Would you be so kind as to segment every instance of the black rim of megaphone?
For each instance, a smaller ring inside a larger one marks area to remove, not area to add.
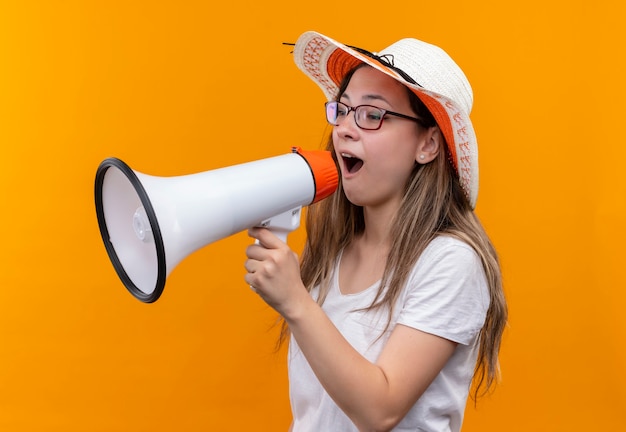
[[[143,302],[151,303],[157,300],[163,292],[166,279],[166,264],[164,243],[155,212],[149,199],[148,195],[133,170],[124,162],[116,158],[109,158],[102,161],[97,170],[95,185],[95,200],[97,216],[101,236],[110,259],[120,279],[131,294]],[[157,254],[157,265],[158,265],[156,286],[152,292],[147,294],[137,287],[130,278],[124,269],[111,242],[104,215],[102,189],[106,171],[112,167],[119,169],[130,181],[140,199],[150,223]]]

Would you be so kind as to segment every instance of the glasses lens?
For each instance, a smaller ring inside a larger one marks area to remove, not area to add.
[[[370,130],[375,130],[379,128],[383,119],[384,111],[376,107],[366,105],[362,105],[357,108],[355,115],[357,124],[360,128]]]
[[[327,121],[331,124],[336,126],[345,118],[349,111],[349,108],[345,105],[336,101],[326,102],[326,113]]]
[[[327,102],[325,106],[326,110],[326,117],[328,122],[332,125],[337,125],[337,121],[338,111],[337,102],[331,101],[332,102]]]
[[[373,106],[363,105],[353,108],[351,108],[341,102],[333,101],[325,103],[326,115],[327,120],[331,125],[338,126],[348,114],[352,110],[354,109],[355,113],[355,120],[358,127],[362,129],[371,130],[375,130],[380,128],[385,112],[384,110]]]

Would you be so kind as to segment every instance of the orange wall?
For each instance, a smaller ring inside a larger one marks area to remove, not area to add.
[[[556,431],[623,430],[626,401],[626,301],[622,246],[626,241],[626,188],[622,165],[626,155],[623,127],[626,70],[623,62],[626,12],[617,0],[496,2],[413,2],[401,9],[379,2],[309,3],[283,1],[240,4],[206,2],[46,1],[2,2],[0,6],[0,255],[0,429],[8,431],[284,431],[290,422],[284,354],[271,352],[276,333],[271,327],[275,316],[243,283],[243,260],[248,238],[242,233],[216,243],[190,256],[173,273],[159,302],[148,306],[133,299],[118,281],[100,240],[93,203],[93,180],[98,163],[108,156],[118,156],[139,171],[161,176],[191,173],[282,154],[294,145],[317,149],[325,127],[321,112],[322,93],[298,72],[283,41],[293,42],[302,31],[315,29],[347,43],[377,50],[406,35],[443,45],[464,68],[475,89],[474,119],[481,149],[481,190],[477,209],[501,253],[511,316],[502,351],[503,383],[495,393],[467,411],[465,431]],[[303,242],[301,229],[288,240],[297,250]]]

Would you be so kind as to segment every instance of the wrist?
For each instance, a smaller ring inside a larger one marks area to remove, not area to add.
[[[310,312],[312,308],[318,307],[317,303],[313,299],[309,293],[303,288],[298,296],[289,305],[285,307],[281,314],[289,326],[291,327],[296,325],[308,316],[310,316]]]

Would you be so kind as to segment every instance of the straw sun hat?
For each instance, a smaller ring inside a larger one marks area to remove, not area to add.
[[[361,63],[366,63],[396,79],[411,89],[427,107],[433,115],[447,142],[452,162],[456,170],[471,207],[475,207],[478,190],[478,154],[476,137],[469,115],[472,107],[473,95],[471,87],[465,75],[456,63],[439,47],[414,39],[403,39],[377,53],[371,53],[362,49],[345,45],[316,32],[306,32],[300,36],[294,47],[294,59],[297,66],[321,88],[329,101],[337,97],[338,87],[346,73]]]

